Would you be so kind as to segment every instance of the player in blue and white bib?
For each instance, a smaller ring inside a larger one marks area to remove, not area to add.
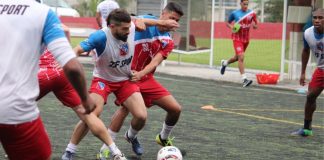
[[[311,82],[309,84],[307,97],[305,105],[304,127],[292,133],[292,135],[309,136],[313,134],[311,125],[313,114],[316,109],[316,98],[320,95],[324,88],[324,9],[322,8],[313,12],[313,26],[307,29],[304,34],[304,48],[302,54],[302,66],[300,80],[300,85],[305,86],[305,73],[307,64],[309,60],[310,50],[313,53],[317,63],[317,67],[314,72],[312,76]]]

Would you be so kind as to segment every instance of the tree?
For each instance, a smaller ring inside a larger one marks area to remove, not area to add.
[[[283,20],[283,9],[284,1],[282,0],[263,0],[264,6],[264,17],[265,17],[264,21],[267,22],[282,22]],[[258,17],[261,13],[262,0],[255,0],[256,4],[257,3],[259,4],[255,7],[259,10],[257,11]]]

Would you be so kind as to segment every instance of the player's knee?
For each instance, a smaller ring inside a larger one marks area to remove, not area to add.
[[[142,113],[134,115],[134,118],[136,118],[136,120],[141,122],[145,122],[147,118],[147,113],[146,112],[142,112]]]

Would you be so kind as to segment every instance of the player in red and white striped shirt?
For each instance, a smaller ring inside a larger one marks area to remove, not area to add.
[[[238,61],[238,64],[239,70],[241,74],[243,82],[243,87],[246,87],[252,84],[252,80],[248,80],[244,70],[244,53],[249,43],[249,32],[252,25],[255,30],[257,27],[257,22],[258,24],[256,13],[248,8],[249,0],[241,0],[241,9],[236,10],[231,13],[228,20],[227,25],[233,32],[232,35],[233,44],[235,52],[234,56],[228,60],[222,60],[221,63],[221,74],[223,75],[227,66],[228,65],[237,61]],[[235,30],[235,26],[240,26],[239,31]]]

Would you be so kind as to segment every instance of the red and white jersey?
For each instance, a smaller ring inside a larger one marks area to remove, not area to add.
[[[144,69],[146,65],[148,65],[151,61],[154,56],[158,53],[162,54],[162,56],[166,59],[171,52],[174,47],[174,43],[170,36],[171,35],[167,32],[160,32],[156,26],[149,26],[145,31],[139,32],[136,31],[135,36],[135,51],[133,60],[132,65],[132,70],[140,71]],[[143,16],[140,17],[146,18],[157,19],[153,16],[147,15]],[[151,76],[154,74],[155,70],[148,74],[147,75],[147,76]]]
[[[53,76],[53,73],[57,73],[56,74],[55,76],[59,76],[61,75],[63,70],[55,59],[53,55],[46,49],[40,58],[39,65],[40,69],[39,72],[46,72],[50,71],[51,72],[51,76]],[[48,76],[49,80],[51,77]]]
[[[231,13],[228,20],[228,23],[232,23],[232,22],[240,24],[240,26],[241,26],[239,31],[235,33],[232,33],[232,39],[236,41],[247,42],[249,42],[249,33],[251,26],[254,21],[255,24],[259,23],[257,21],[257,17],[255,12],[251,10],[244,11],[241,9],[237,10],[236,10]]]

